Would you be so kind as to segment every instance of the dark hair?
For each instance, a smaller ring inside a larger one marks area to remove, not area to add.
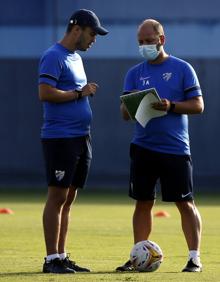
[[[72,29],[76,24],[69,23],[66,29],[66,33],[70,33]],[[84,30],[86,27],[87,26],[79,26],[82,27],[80,28]]]
[[[70,33],[74,25],[70,23],[69,23],[66,29],[66,33]]]

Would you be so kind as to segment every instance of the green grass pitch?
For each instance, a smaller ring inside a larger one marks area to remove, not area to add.
[[[108,193],[93,193],[91,188],[79,193],[76,203],[71,210],[71,219],[68,240],[68,252],[71,253],[71,258],[83,266],[91,268],[92,272],[88,274],[58,275],[54,274],[42,274],[42,267],[45,250],[42,228],[42,212],[46,195],[42,195],[42,192],[29,194],[20,193],[14,194],[0,193],[0,208],[9,208],[15,211],[13,215],[0,214],[0,281],[31,281],[55,281],[92,281],[159,281],[163,282],[170,281],[180,282],[185,281],[220,281],[220,222],[219,218],[220,210],[220,202],[218,194],[212,197],[205,195],[197,199],[197,204],[203,219],[203,237],[201,251],[201,257],[204,269],[202,273],[181,273],[181,269],[185,265],[188,253],[181,229],[178,211],[172,203],[166,204],[158,201],[153,211],[166,210],[171,216],[167,218],[154,218],[154,227],[150,239],[158,243],[164,252],[164,260],[157,272],[149,273],[116,273],[113,269],[128,259],[130,250],[133,244],[131,219],[133,211],[133,201],[127,197],[126,192],[120,194],[115,190]]]

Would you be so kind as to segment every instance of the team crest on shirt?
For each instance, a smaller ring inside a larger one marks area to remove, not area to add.
[[[145,86],[150,84],[149,80],[150,76],[146,76],[148,77],[140,77],[140,81],[142,81],[142,85]]]
[[[55,170],[55,175],[57,180],[60,181],[62,180],[65,174],[65,171],[57,170]]]
[[[164,80],[166,81],[170,80],[171,76],[172,78],[172,73],[170,73],[166,72],[168,73],[163,73],[163,75],[162,75]]]

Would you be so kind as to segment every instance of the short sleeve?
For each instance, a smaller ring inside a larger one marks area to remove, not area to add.
[[[135,79],[134,70],[132,69],[128,71],[125,77],[124,82],[124,93],[128,92],[137,88],[136,86]]]
[[[202,95],[202,91],[201,90],[199,81],[195,71],[191,65],[187,63],[185,66],[184,73],[184,92],[186,99],[189,99],[197,96],[201,96]]]
[[[61,74],[62,69],[62,65],[59,60],[59,57],[56,52],[47,52],[49,53],[45,53],[42,57],[39,66],[39,84],[46,83],[44,84],[48,84],[54,87],[56,87],[58,81]]]

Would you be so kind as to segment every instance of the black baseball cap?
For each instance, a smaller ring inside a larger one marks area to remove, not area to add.
[[[77,25],[82,26],[88,26],[92,28],[97,34],[101,35],[105,35],[109,32],[103,27],[102,27],[98,18],[95,13],[89,10],[83,9],[81,9],[77,11],[70,17],[69,24]]]

